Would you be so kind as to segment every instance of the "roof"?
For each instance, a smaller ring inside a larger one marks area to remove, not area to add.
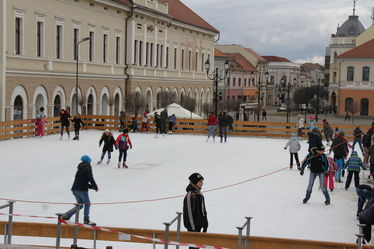
[[[230,70],[233,71],[249,71],[253,72],[257,71],[257,68],[254,66],[240,54],[238,53],[227,53],[225,54],[229,57],[230,65]]]
[[[219,50],[217,49],[215,49],[214,52],[214,56],[217,57],[228,57],[228,56]]]
[[[166,107],[168,112],[168,114],[169,116],[173,114],[175,114],[176,118],[185,119],[202,119],[200,116],[190,111],[175,103],[171,104]],[[154,117],[155,112],[158,112],[159,115],[164,109],[163,107],[152,112],[147,115],[149,117]]]
[[[181,22],[195,26],[218,33],[220,32],[216,29],[197,14],[189,8],[179,0],[158,0],[159,2],[164,3],[168,3],[169,15],[170,16],[176,20]],[[123,0],[121,1],[125,1],[127,0]]]
[[[245,48],[248,52],[252,54],[257,60],[262,61],[266,61],[263,57],[258,54],[253,50],[249,48]]]
[[[323,71],[324,69],[325,68],[321,65],[317,63],[305,63],[301,65],[301,68],[305,71],[317,70],[321,70]]]
[[[286,58],[285,57],[273,56],[262,56],[266,61],[271,62],[292,62],[290,61]]]
[[[374,58],[374,39],[371,40],[363,44],[344,53],[336,57],[339,58]]]
[[[349,16],[348,20],[345,21],[341,27],[338,27],[337,31],[336,36],[341,37],[356,37],[366,30],[365,29],[361,22],[359,21],[359,17],[355,15],[350,15],[352,16]]]

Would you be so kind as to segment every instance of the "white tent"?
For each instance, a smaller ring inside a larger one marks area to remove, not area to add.
[[[200,116],[190,111],[175,103],[174,103],[167,106],[168,116],[170,116],[174,113],[176,117],[182,119],[203,119]],[[148,114],[148,117],[154,117],[154,113],[157,112],[159,115],[164,109],[165,108],[161,108],[159,109],[154,111]]]

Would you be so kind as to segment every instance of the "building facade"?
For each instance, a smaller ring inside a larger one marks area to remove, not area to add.
[[[206,77],[204,63],[206,59],[213,56],[214,36],[219,32],[178,0],[137,0],[133,1],[121,0],[49,0],[16,0],[12,1],[0,0],[0,9],[2,16],[0,23],[1,38],[0,43],[0,91],[1,97],[0,108],[1,120],[27,119],[36,115],[40,107],[44,107],[46,116],[56,116],[61,108],[70,108],[73,114],[76,110],[85,114],[117,115],[124,106],[127,95],[135,92],[144,97],[150,111],[159,106],[157,95],[162,90],[174,92],[178,99],[186,95],[193,97],[197,100],[197,110],[201,111],[203,104],[212,100],[212,84]],[[77,77],[79,85],[76,89]]]

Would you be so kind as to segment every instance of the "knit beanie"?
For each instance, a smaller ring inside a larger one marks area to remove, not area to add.
[[[81,157],[81,161],[84,162],[90,163],[92,161],[90,157],[88,155],[84,155]]]
[[[196,185],[199,181],[204,180],[203,176],[198,173],[194,173],[190,175],[189,178],[190,182],[195,185],[195,183]]]

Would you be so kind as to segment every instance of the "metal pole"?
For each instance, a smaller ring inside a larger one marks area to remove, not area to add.
[[[12,226],[13,218],[12,214],[13,216],[13,212],[14,202],[16,201],[8,201],[9,205],[9,210],[8,227],[7,231],[8,233],[8,239],[7,237],[8,241],[7,240],[8,244],[11,244],[12,234]]]
[[[59,214],[56,214],[58,217],[57,229],[56,238],[56,249],[59,249],[60,247],[61,229],[62,230],[61,224],[60,220],[61,220],[63,214],[57,213]]]
[[[357,238],[358,236],[357,241],[357,247],[358,249],[362,249],[363,239],[364,234],[363,233],[363,227],[365,227],[365,225],[363,224],[358,224],[359,230],[359,234],[356,234]]]
[[[74,228],[74,232],[73,245],[77,246],[75,245],[77,245],[78,231],[78,227],[76,224]],[[79,216],[80,206],[82,205],[78,204],[74,204],[76,205],[75,223],[78,223],[79,221]]]
[[[237,249],[241,249],[242,247],[242,233],[243,227],[237,227],[238,231],[239,229],[238,234],[238,245]]]
[[[287,123],[289,123],[289,114],[290,116],[289,112],[289,108],[290,110],[289,105],[289,99],[290,85],[290,81],[287,86]]]
[[[153,243],[153,249],[156,249],[156,244],[155,240],[153,240],[152,245]],[[156,234],[154,233],[152,233],[152,234],[153,239],[157,238],[156,237]]]
[[[169,229],[171,224],[169,223],[163,223],[165,226],[165,239],[164,237],[165,242],[164,249],[168,249],[169,232]]]
[[[93,233],[93,249],[96,249],[96,243],[97,235],[96,237],[97,233],[97,232],[94,228]]]
[[[215,73],[214,79],[215,89],[216,87],[215,96],[215,115],[217,118],[218,110],[218,78],[219,80],[218,75],[218,68],[216,68]]]
[[[75,88],[76,92],[75,90],[76,94],[76,113],[78,113],[78,61],[79,60],[78,56],[79,58],[78,54],[79,48],[78,50],[79,42],[76,42],[76,90]]]
[[[319,91],[320,83],[320,79],[318,78],[317,93],[317,107],[315,119],[317,123],[318,121],[319,106]]]
[[[7,235],[8,231],[7,233],[8,228],[8,224],[4,224],[4,244],[7,244]]]
[[[180,242],[180,238],[181,226],[181,217],[183,213],[181,212],[177,212],[178,217],[177,220],[177,226],[176,241],[179,242]],[[179,249],[179,245],[176,245],[176,249]]]
[[[247,224],[246,234],[245,245],[245,249],[249,249],[250,237],[250,225],[251,219],[254,217],[244,217],[247,219],[246,226]]]
[[[258,85],[258,103],[257,116],[257,120],[259,123],[259,119],[260,113],[259,115],[260,111],[260,98],[261,84],[260,86],[261,82],[261,78],[259,76]]]

